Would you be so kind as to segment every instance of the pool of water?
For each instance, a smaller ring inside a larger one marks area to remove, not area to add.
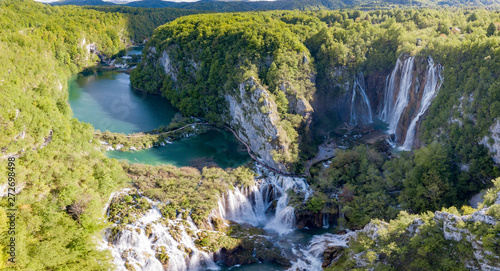
[[[130,79],[128,74],[116,71],[100,71],[85,75],[81,74],[73,76],[70,80],[69,85],[69,101],[75,117],[81,121],[92,124],[94,128],[103,131],[117,132],[126,134],[152,130],[162,125],[168,125],[174,116],[178,111],[165,99],[159,96],[149,94],[133,89],[130,85]]]
[[[127,55],[131,56],[132,55],[141,55],[142,53],[142,51],[144,47],[142,46],[132,46],[127,49]]]
[[[229,133],[219,130],[211,129],[208,132],[187,138],[177,140],[165,146],[136,151],[111,151],[107,152],[107,157],[123,160],[127,160],[133,163],[149,164],[154,165],[168,164],[180,167],[185,166],[193,166],[202,168],[204,166],[218,166],[222,168],[234,168],[243,165],[250,161],[250,157],[246,151],[234,137]]]
[[[96,130],[128,134],[153,130],[163,125],[167,126],[178,112],[168,101],[160,96],[148,94],[134,89],[130,86],[130,76],[122,71],[92,71],[85,74],[79,74],[71,77],[69,83],[69,100],[74,116],[80,121],[92,124]],[[236,167],[251,161],[249,155],[241,145],[230,133],[220,130],[210,130],[205,133],[187,138],[183,138],[165,146],[137,151],[111,151],[106,153],[109,157],[123,160],[125,159],[133,163],[139,163],[155,165],[166,164],[178,166],[219,166],[223,168]],[[141,52],[142,48],[129,48],[128,54],[136,54]]]
[[[287,258],[292,260],[297,260],[297,254],[307,250],[311,240],[315,235],[319,235],[327,233],[336,233],[334,226],[327,229],[322,228],[316,229],[306,229],[296,230],[284,235],[277,235],[273,233],[267,232],[269,239],[278,246]],[[255,263],[256,264],[226,267],[221,265],[221,271],[227,271],[231,270],[238,271],[280,271],[287,270],[287,268],[273,263]]]

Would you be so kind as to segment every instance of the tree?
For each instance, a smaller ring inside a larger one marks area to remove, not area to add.
[[[492,23],[488,26],[487,31],[487,35],[488,37],[492,36],[496,33],[497,29],[497,28],[494,23]]]

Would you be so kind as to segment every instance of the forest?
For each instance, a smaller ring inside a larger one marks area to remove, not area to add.
[[[2,198],[0,211],[1,237],[0,269],[24,270],[108,270],[110,264],[108,252],[97,249],[95,237],[106,225],[102,219],[104,206],[112,192],[127,184],[128,178],[118,161],[107,159],[98,148],[99,144],[93,138],[93,129],[91,125],[79,122],[74,118],[68,103],[67,81],[68,77],[100,62],[98,56],[89,51],[93,46],[103,55],[111,57],[132,44],[132,40],[142,39],[158,25],[176,17],[190,13],[173,10],[158,12],[152,10],[140,11],[136,14],[99,11],[72,6],[54,7],[30,1],[7,0],[0,2],[0,62],[3,67],[0,72],[0,120],[1,178],[6,181],[9,172],[6,168],[8,157],[16,157],[17,200],[18,204],[16,242],[18,253],[15,264],[7,263],[7,247],[8,243],[6,207],[8,203],[6,197]],[[71,212],[78,205],[83,212]],[[149,18],[158,18],[155,22]],[[130,20],[138,20],[137,24]]]
[[[430,211],[445,210],[459,214],[471,213],[465,202],[474,194],[485,188],[494,187],[487,195],[485,204],[492,204],[499,182],[491,182],[500,174],[487,149],[479,143],[500,114],[500,81],[496,72],[500,67],[500,12],[481,9],[425,9],[306,11],[271,11],[215,14],[192,10],[168,9],[139,9],[128,7],[98,7],[50,6],[27,0],[5,0],[0,3],[0,81],[0,143],[2,168],[9,157],[17,157],[17,241],[19,253],[15,264],[7,263],[7,198],[0,200],[0,268],[15,270],[108,270],[111,266],[110,253],[99,249],[95,241],[101,230],[109,226],[103,219],[103,210],[112,192],[131,185],[142,187],[151,197],[175,202],[174,209],[191,209],[199,222],[215,204],[215,195],[235,183],[247,185],[252,173],[242,168],[227,172],[219,169],[204,169],[201,173],[168,167],[155,168],[124,165],[104,155],[94,137],[93,127],[74,119],[68,103],[67,78],[100,62],[92,47],[104,56],[113,57],[134,43],[142,43],[146,38],[148,47],[160,52],[168,50],[177,71],[175,80],[154,62],[143,62],[131,75],[132,84],[138,89],[161,94],[185,115],[199,117],[222,125],[227,119],[227,104],[222,97],[252,75],[269,92],[277,105],[280,122],[296,152],[284,161],[300,174],[305,160],[310,159],[324,135],[307,127],[305,118],[293,111],[289,103],[290,97],[301,98],[313,102],[315,96],[325,91],[335,98],[344,91],[332,84],[332,67],[345,67],[351,76],[362,70],[366,75],[390,71],[400,55],[431,56],[444,66],[444,84],[421,125],[420,138],[423,147],[418,150],[392,155],[376,146],[362,146],[339,152],[328,169],[312,167],[309,182],[315,193],[303,203],[304,195],[293,193],[291,201],[299,212],[338,214],[338,204],[345,216],[338,221],[340,226],[357,230],[371,221],[390,221],[391,228],[379,244],[359,239],[352,249],[358,251],[379,250],[387,255],[388,268],[377,266],[381,270],[398,270],[404,266],[411,266],[408,270],[427,268],[456,270],[464,266],[447,265],[461,255],[469,255],[471,250],[453,242],[454,248],[443,252],[441,245],[450,243],[440,239]],[[427,224],[421,235],[427,238],[424,246],[418,243],[421,239],[405,240],[398,231],[419,215]],[[485,249],[498,254],[500,228],[474,225],[465,225],[472,231],[488,236]],[[162,172],[176,174],[186,184],[181,193],[188,194],[195,192],[194,182],[207,181],[202,194],[190,201],[178,195],[178,188]],[[142,176],[146,170],[162,176],[153,180],[142,177],[132,182],[133,175]],[[344,258],[338,268],[349,269],[353,262]],[[280,88],[285,82],[289,87],[286,97]],[[316,127],[326,121],[319,115],[315,121]],[[462,97],[474,97],[469,103],[461,104]],[[432,258],[435,251],[450,257]],[[0,172],[1,179],[8,179],[8,170]],[[330,198],[331,193],[339,193],[339,198]],[[464,111],[460,114],[455,109],[462,106]],[[314,84],[310,79],[309,74],[315,74]],[[166,208],[165,213],[177,211]]]

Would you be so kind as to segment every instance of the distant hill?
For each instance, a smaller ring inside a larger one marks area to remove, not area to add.
[[[99,0],[66,0],[52,3],[52,5],[89,5],[93,6],[105,5],[157,8],[175,8],[227,12],[261,10],[307,10],[330,9],[348,8],[371,9],[375,9],[395,7],[407,7],[411,6],[422,7],[452,6],[457,7],[464,7],[468,6],[479,7],[496,7],[500,6],[500,0],[386,0],[382,1],[362,0],[288,0],[266,1],[255,2],[243,1],[227,1],[205,0],[197,2],[174,2],[158,0],[144,0],[132,2],[125,4],[116,4]]]
[[[228,1],[230,2],[220,1],[204,0],[197,2],[175,2],[156,0],[145,0],[127,3],[128,4],[116,4],[99,0],[65,0],[63,1],[51,3],[51,5],[89,5],[93,6],[106,5],[155,8],[177,8],[188,9],[205,10],[227,12],[261,10],[279,10],[277,9],[287,10],[300,9],[298,10],[321,9],[336,9],[348,6],[353,4],[357,1],[343,0],[291,0],[269,1],[254,2],[242,1]]]

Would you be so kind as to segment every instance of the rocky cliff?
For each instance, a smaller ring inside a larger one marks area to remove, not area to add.
[[[496,122],[490,127],[489,131],[490,135],[489,136],[485,136],[480,142],[480,144],[482,144],[486,146],[492,154],[493,160],[496,164],[500,164],[500,121],[496,119]]]
[[[284,164],[279,162],[280,157],[287,157],[291,156],[291,141],[288,137],[281,124],[279,116],[277,112],[277,105],[266,90],[252,77],[240,84],[235,91],[235,95],[226,94],[225,97],[229,105],[227,121],[237,132],[240,139],[247,143],[250,148],[266,165],[284,172],[288,172]]]
[[[425,117],[427,110],[438,92],[443,80],[442,75],[443,67],[430,57],[401,55],[398,59],[391,71],[377,71],[365,74],[360,72],[354,75],[354,71],[350,70],[346,67],[331,68],[328,74],[330,86],[326,89],[321,89],[317,91],[314,104],[314,109],[320,122],[323,126],[330,121],[336,124],[349,123],[352,127],[361,124],[371,123],[373,119],[378,118],[389,124],[388,133],[393,134],[397,144],[407,149],[421,146],[417,136],[420,124]]]
[[[426,262],[433,257],[439,257],[443,263],[447,259],[451,261],[449,266],[450,270],[464,269],[469,270],[500,270],[499,244],[500,238],[499,226],[500,222],[500,179],[496,179],[495,187],[489,190],[485,197],[485,202],[476,209],[465,207],[460,212],[455,208],[419,215],[410,215],[402,212],[397,219],[387,222],[376,220],[372,221],[361,230],[355,232],[349,243],[349,248],[343,250],[343,259],[338,258],[333,261],[324,262],[324,266],[349,266],[353,268],[371,269],[377,266],[389,265],[395,268],[412,265],[425,268],[436,267],[433,262]]]
[[[314,75],[310,61],[303,53],[287,52],[294,60],[299,70],[293,78],[288,74],[282,75],[275,62],[279,62],[270,57],[259,60],[259,65],[271,70],[265,80],[238,64],[233,67],[234,75],[215,79],[213,75],[219,62],[209,64],[194,53],[188,57],[183,53],[178,53],[183,50],[177,43],[167,47],[150,44],[144,50],[144,63],[137,68],[141,72],[131,74],[132,84],[136,87],[151,92],[161,93],[171,101],[184,114],[202,117],[211,122],[221,122],[231,127],[262,163],[284,173],[290,173],[292,168],[298,161],[299,153],[298,146],[301,141],[310,139],[309,133],[312,120],[313,109],[309,102],[314,91]],[[198,82],[203,78],[205,83]],[[300,135],[297,129],[301,129]]]

